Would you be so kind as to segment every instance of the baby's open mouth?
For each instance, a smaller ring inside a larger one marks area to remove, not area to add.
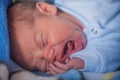
[[[75,45],[74,41],[67,41],[64,47],[63,52],[63,56],[62,54],[63,60],[63,61],[71,55],[75,49]]]
[[[75,49],[75,45],[73,41],[69,41],[65,44],[64,49],[63,55],[64,53],[64,55],[71,51]]]
[[[68,40],[64,46],[62,58],[64,58],[61,60],[66,61],[64,60],[70,57],[70,55],[71,55],[78,51],[82,49],[83,47],[81,44],[81,42],[76,40],[77,41],[71,40],[69,40],[69,42]]]

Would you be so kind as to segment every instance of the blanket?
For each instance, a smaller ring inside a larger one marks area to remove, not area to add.
[[[0,61],[5,61],[3,62],[10,63],[8,62],[9,60],[9,44],[8,35],[7,22],[7,17],[6,19],[7,15],[6,14],[7,8],[10,2],[10,0],[0,0]]]
[[[80,72],[77,70],[70,70],[62,74],[60,74],[53,76],[49,76],[42,73],[40,75],[33,72],[28,71],[24,70],[19,71],[15,72],[13,72],[9,75],[7,66],[3,63],[0,62],[0,80],[9,80],[10,77],[10,80],[120,80],[120,71],[113,72],[109,73],[94,73],[84,72]]]

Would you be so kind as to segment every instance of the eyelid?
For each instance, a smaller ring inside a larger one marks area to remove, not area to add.
[[[47,44],[47,42],[44,35],[43,34],[42,32],[41,35],[41,44],[40,48],[44,48]]]
[[[45,39],[43,39],[44,37],[42,33],[39,33],[35,34],[35,41],[38,48],[41,49],[44,47],[45,47],[46,43]]]

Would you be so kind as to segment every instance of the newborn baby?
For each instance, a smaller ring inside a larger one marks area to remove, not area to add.
[[[39,70],[53,75],[66,72],[67,71],[71,69],[75,69],[80,71],[89,72],[109,72],[116,71],[120,66],[120,50],[119,52],[120,44],[120,37],[119,16],[120,18],[119,12],[120,10],[119,1],[115,1],[107,0],[108,1],[100,0],[93,0],[89,2],[85,0],[73,0],[75,1],[69,0],[51,0],[54,5],[43,2],[28,1],[15,3],[8,10],[8,20],[9,30],[11,57],[14,61],[22,67],[29,70]],[[110,10],[112,9],[113,11]]]
[[[81,23],[77,21],[77,19],[70,15],[58,9],[53,5],[47,3],[41,2],[27,1],[29,2],[22,2],[16,3],[9,8],[8,13],[9,32],[10,36],[11,54],[12,59],[16,62],[22,67],[29,70],[39,70],[45,72],[46,72],[49,74],[53,74],[63,73],[66,71],[74,68],[75,69],[83,69],[84,67],[84,62],[82,59],[74,57],[72,58],[69,56],[75,52],[79,51],[84,48],[86,43],[86,39],[84,34],[82,30],[83,30],[83,27]]]

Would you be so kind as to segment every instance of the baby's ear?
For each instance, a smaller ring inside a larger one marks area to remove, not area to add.
[[[36,5],[37,10],[41,13],[43,14],[52,15],[56,15],[57,11],[57,8],[53,5],[43,2],[37,2]]]

